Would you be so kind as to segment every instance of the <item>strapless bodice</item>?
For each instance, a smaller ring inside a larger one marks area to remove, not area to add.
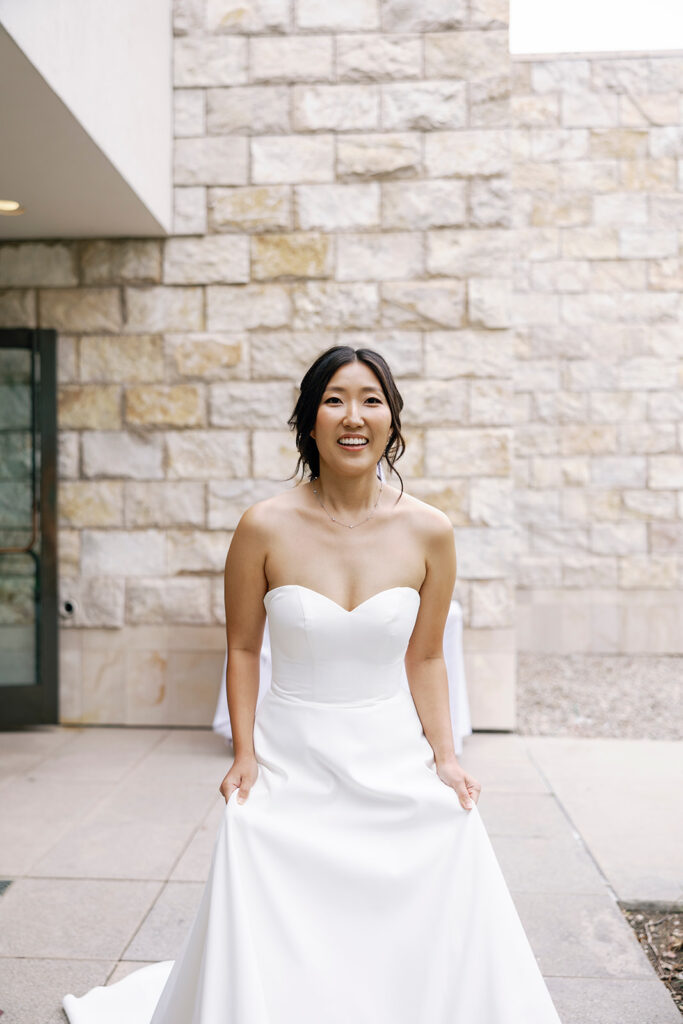
[[[404,671],[404,657],[419,609],[420,595],[416,589],[409,587],[394,587],[380,591],[350,611],[318,592],[297,584],[275,587],[266,593],[264,600],[268,618],[272,664],[272,692],[281,697],[319,703],[342,704],[363,704],[392,696],[400,689]]]

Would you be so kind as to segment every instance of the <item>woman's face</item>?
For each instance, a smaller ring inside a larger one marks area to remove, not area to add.
[[[378,378],[366,364],[359,360],[343,364],[331,377],[323,393],[311,437],[315,439],[321,460],[343,473],[350,467],[365,470],[376,465],[384,453],[391,430],[391,413]]]

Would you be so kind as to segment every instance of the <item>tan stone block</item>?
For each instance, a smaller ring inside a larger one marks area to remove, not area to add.
[[[173,530],[169,530],[166,535],[168,546],[168,568],[170,574],[218,572],[223,572],[229,544],[229,535],[223,531]]]
[[[140,240],[100,241],[82,243],[80,263],[84,283],[100,285],[127,283],[158,283],[161,279],[161,243],[157,241]]]
[[[259,479],[247,479],[243,480],[230,480],[210,481],[208,485],[208,525],[211,530],[234,530],[245,510],[252,505],[280,493],[283,488],[280,482],[270,482]],[[255,465],[262,466],[261,457],[262,452],[268,458],[268,447],[267,438],[271,437],[276,448],[286,435],[284,431],[264,431],[253,434],[255,457]],[[291,448],[287,448],[286,457],[291,460]],[[256,472],[257,477],[263,475]]]
[[[563,427],[561,438],[561,454],[566,455],[587,454],[594,455],[615,453],[617,449],[617,434],[616,427],[611,425],[589,424],[568,424]]]
[[[462,28],[466,24],[468,12],[465,0],[387,0],[382,7],[382,27],[384,32],[428,32]]]
[[[391,131],[463,128],[467,125],[467,95],[465,82],[448,80],[414,83],[386,83],[381,86],[381,126]],[[369,125],[358,125],[358,127],[372,127]]]
[[[162,339],[152,334],[128,337],[93,336],[82,338],[80,344],[80,379],[84,382],[151,382],[163,380],[164,375],[164,365]]]
[[[506,580],[490,580],[488,581],[473,581],[471,587],[471,611],[470,626],[474,628],[489,629],[493,628],[510,627],[514,625],[514,607],[515,601],[514,588],[511,582]]]
[[[487,29],[507,28],[509,20],[509,5],[507,0],[470,0],[469,11],[469,24],[475,27]]]
[[[243,283],[249,282],[249,240],[246,236],[211,235],[200,238],[172,238],[167,241],[164,248],[164,266],[163,270],[164,282],[168,284]]]
[[[295,131],[350,131],[371,130],[379,128],[380,105],[378,85],[370,84],[338,84],[330,85],[293,85],[291,97],[292,109],[292,124]],[[387,127],[393,127],[390,123]]]
[[[523,254],[524,259],[534,261],[556,259],[560,254],[560,237],[565,237],[574,233],[551,228],[518,228],[515,232],[515,252]]]
[[[237,331],[262,328],[273,328],[289,326],[292,315],[292,305],[289,288],[276,284],[250,284],[245,286],[210,285],[206,288],[207,302],[207,326],[210,331],[222,330]]]
[[[619,236],[617,230],[611,227],[591,228],[565,230],[561,236],[561,254],[563,258],[576,259],[615,259],[619,257]]]
[[[470,386],[470,400],[469,421],[472,425],[481,426],[504,426],[510,423],[510,407],[512,399],[512,387],[509,381],[499,381],[481,380],[472,382]]]
[[[590,87],[591,71],[590,62],[585,59],[576,60],[564,59],[554,59],[546,61],[540,60],[531,65],[531,81],[534,92],[541,93],[584,92]]]
[[[531,215],[531,225],[539,227],[550,226],[554,225],[560,227],[574,227],[588,225],[592,220],[592,205],[590,196],[582,193],[569,193],[557,198],[538,198],[534,200]]]
[[[659,290],[670,291],[683,291],[683,262],[679,259],[670,259],[668,260],[652,261],[649,265],[649,287]]]
[[[70,578],[60,580],[59,596],[61,609],[68,602],[73,606],[68,622],[71,627],[106,628],[121,628],[124,623],[124,579],[103,575],[80,579]],[[92,681],[86,678],[86,682],[89,686]]]
[[[401,391],[405,404],[401,418],[407,427],[461,425],[467,422],[467,409],[468,389],[466,383],[460,380],[436,381],[425,380],[413,381],[402,381]]]
[[[166,570],[166,542],[164,533],[156,530],[122,531],[86,529],[82,531],[81,546],[81,568],[83,577],[98,576],[123,577],[127,576],[162,575]]]
[[[661,54],[651,56],[647,62],[648,74],[646,79],[649,89],[654,92],[674,90],[679,91],[683,90],[683,63],[679,55],[665,56]]]
[[[646,486],[647,465],[645,457],[637,455],[621,455],[617,456],[596,456],[591,459],[591,470],[592,482],[602,487],[619,488],[637,488]],[[620,502],[617,496],[617,514],[620,507]]]
[[[595,261],[590,264],[590,277],[585,286],[587,291],[594,291],[643,290],[647,288],[647,265],[646,261],[626,260],[616,260],[612,261]]]
[[[619,231],[619,257],[626,259],[657,259],[677,256],[679,249],[677,231],[663,228],[658,229],[636,226],[624,228]]]
[[[324,332],[320,331],[308,332],[276,331],[278,332],[253,332],[250,336],[251,360],[251,377],[257,379],[269,379],[300,380],[306,370],[318,355],[335,344],[335,336],[333,332]]]
[[[450,477],[455,476],[507,476],[511,468],[511,431],[505,428],[485,429],[431,429],[426,432],[426,470],[429,475]]]
[[[179,87],[188,87],[226,85],[238,85],[247,81],[247,40],[237,36],[225,35],[192,35],[187,37],[175,39],[173,60],[174,74],[174,86]]]
[[[297,226],[306,230],[332,231],[353,228],[378,228],[380,220],[380,186],[376,183],[358,183],[322,185],[304,185],[295,187],[295,202]]]
[[[439,509],[447,515],[454,526],[468,525],[469,521],[467,510],[469,491],[468,481],[462,480],[446,481],[411,477],[409,489],[412,495],[427,504]]]
[[[427,78],[454,77],[469,82],[490,78],[492,75],[507,71],[510,61],[508,41],[508,33],[502,30],[482,32],[453,32],[426,34],[424,38],[425,64],[424,73]]]
[[[647,527],[645,523],[593,523],[590,528],[590,539],[591,549],[595,554],[626,555],[634,553],[645,553],[647,549]]]
[[[677,583],[677,558],[675,554],[662,554],[660,555],[628,555],[619,559],[619,587],[641,589],[660,588],[674,588]]]
[[[430,281],[384,282],[381,286],[381,326],[407,329],[417,329],[450,328],[463,326],[465,318],[465,283],[459,281],[436,280]]]
[[[528,95],[516,94],[513,88],[513,94],[510,101],[510,112],[512,123],[518,127],[557,127],[559,123],[559,97],[554,94],[534,94]]]
[[[648,205],[646,196],[630,193],[625,193],[613,192],[608,194],[596,195],[593,199],[593,215],[596,226],[609,225],[620,227],[627,225],[643,225],[648,223]]]
[[[679,92],[674,92],[654,94],[638,94],[620,95],[619,100],[620,105],[619,112],[621,125],[631,127],[649,127],[653,125],[671,125],[677,123],[679,115]]]
[[[253,184],[299,184],[309,182],[330,182],[334,180],[334,137],[330,134],[319,135],[261,136],[250,139],[251,157],[251,178]],[[221,182],[217,181],[212,184],[241,184],[245,182]]]
[[[395,181],[382,183],[382,224],[384,228],[395,229],[419,229],[460,225],[464,225],[467,214],[465,181],[450,180],[414,181]]]
[[[224,477],[246,477],[249,472],[249,452],[248,435],[247,431],[227,430],[193,430],[172,432],[167,437],[168,468],[167,475],[169,479],[194,480],[214,479]]]
[[[120,431],[93,431],[84,433],[82,437],[83,459],[82,473],[84,477],[127,478],[147,480],[163,478],[163,451],[160,437],[153,435],[135,435]]]
[[[255,478],[259,481],[278,481],[281,487],[285,483],[285,479],[294,473],[298,456],[293,435],[289,432],[282,430],[255,430],[252,436],[253,458],[253,470]]]
[[[207,228],[206,187],[182,187],[173,189],[174,210],[173,215],[173,234],[178,235],[200,235],[205,233]]]
[[[77,433],[59,429],[57,438],[58,446],[57,466],[59,479],[72,479],[79,477],[79,437]],[[25,451],[28,455],[28,441]]]
[[[609,90],[619,93],[635,93],[648,91],[650,80],[650,61],[646,58],[638,58],[630,56],[620,59],[613,54],[603,59],[597,59],[591,60],[591,80],[593,87],[598,90]]]
[[[107,481],[90,482],[78,481],[74,482],[62,481],[59,488],[59,520],[62,525],[76,527],[90,526],[94,527],[119,526],[123,524],[123,491],[121,482]]]
[[[469,278],[477,276],[487,277],[493,273],[503,273],[510,268],[512,253],[510,232],[499,230],[445,230],[431,231],[427,233],[427,269],[430,274]]]
[[[614,158],[631,160],[648,156],[648,132],[623,128],[595,128],[590,131],[590,154],[593,159]]]
[[[121,412],[120,387],[112,385],[108,386],[89,385],[85,387],[76,385],[61,387],[58,396],[58,417],[60,428],[114,429],[121,426]]]
[[[339,78],[343,80],[371,80],[378,81],[396,79],[406,80],[420,78],[422,69],[421,41],[419,37],[403,35],[397,36],[353,34],[345,35],[341,34],[336,37],[337,55],[336,67]]]
[[[124,489],[125,511],[125,524],[129,527],[204,526],[205,515],[204,508],[204,484],[187,481],[179,482],[155,482],[147,481],[143,483],[127,482]]]
[[[135,625],[156,624],[210,624],[213,620],[211,609],[211,582],[209,578],[165,578],[153,579],[128,580],[126,588],[126,621]]]
[[[654,158],[671,157],[680,158],[683,154],[683,128],[678,124],[662,127],[654,127],[649,130],[649,154],[640,153],[637,155],[649,155]]]
[[[284,234],[266,234],[253,237],[251,241],[251,267],[253,277],[257,280],[264,280],[282,278],[330,277],[333,272],[333,251],[331,238],[326,234],[309,232]]]
[[[183,377],[194,377],[210,380],[241,378],[248,376],[247,355],[247,341],[244,334],[211,335],[207,334],[191,334],[189,335],[170,335],[164,338],[169,363],[177,375]]]
[[[212,135],[249,134],[272,134],[291,131],[289,93],[287,85],[253,85],[249,86],[210,89],[206,90],[207,100],[207,132]],[[278,74],[278,66],[274,65],[271,73]]]
[[[58,529],[58,566],[60,585],[62,580],[68,578],[77,578],[80,574],[80,530]]]
[[[210,421],[213,426],[256,428],[260,426],[275,426],[286,424],[296,400],[295,390],[292,382],[232,382],[209,385],[210,411]]]
[[[126,725],[164,725],[170,721],[170,698],[167,680],[168,657],[165,644],[159,643],[157,649],[126,649],[124,659],[126,695]]]
[[[137,288],[130,287],[125,289],[126,322],[125,329],[127,333],[156,332],[162,331],[177,332],[199,330],[203,330],[203,291],[201,287],[159,287]]]
[[[659,191],[676,189],[676,159],[663,157],[659,159],[646,159],[622,160],[619,164],[621,184],[627,190]]]
[[[0,289],[0,327],[35,327],[37,323],[37,313],[36,294],[35,290]]]
[[[532,289],[542,291],[573,292],[580,292],[587,289],[591,278],[591,268],[599,264],[591,264],[586,261],[571,260],[559,260],[561,261],[538,262],[532,265],[531,272]]]
[[[508,278],[494,277],[488,278],[478,277],[467,280],[467,317],[470,325],[487,328],[502,328],[509,327],[511,322],[510,293],[510,282]]]
[[[38,299],[40,322],[42,326],[70,333],[111,331],[115,332],[121,329],[121,307],[119,290],[115,288],[61,288],[40,290]]]
[[[677,448],[676,426],[672,423],[652,423],[643,422],[623,424],[619,425],[619,440],[620,448],[623,452],[635,454],[655,454],[675,452]]]
[[[564,191],[581,191],[595,193],[611,192],[617,189],[619,184],[619,171],[620,163],[616,160],[580,160],[578,161],[568,161],[559,165],[559,190]]]
[[[125,661],[122,650],[83,650],[82,655],[83,687],[82,722],[88,724],[123,724],[125,720]]]
[[[633,391],[613,391],[595,390],[590,393],[590,420],[594,422],[622,423],[643,420],[647,417],[647,407],[646,394]]]
[[[77,338],[62,333],[57,339],[57,376],[58,384],[73,383],[77,381]]]
[[[673,520],[676,516],[676,499],[674,493],[665,491],[654,492],[649,490],[629,490],[622,494],[623,509],[626,513],[630,513],[632,517],[649,521],[653,519]]]
[[[206,135],[205,89],[175,89],[174,94],[174,109],[173,120],[175,137],[194,137]]]
[[[74,247],[61,243],[23,242],[0,244],[0,280],[5,288],[21,288],[34,286],[45,287],[73,286],[78,284]]]
[[[509,179],[505,177],[498,178],[485,178],[473,179],[470,184],[470,224],[481,228],[494,227],[509,227],[511,222],[512,193]]]
[[[425,136],[425,167],[429,177],[463,176],[505,174],[508,170],[510,155],[510,136],[505,129],[477,130],[453,132],[445,131],[434,132]]]
[[[423,274],[422,237],[418,232],[399,232],[371,233],[367,232],[356,234],[340,234],[337,238],[337,279],[341,281],[366,280],[394,280],[398,278],[410,278],[419,277]]]
[[[248,183],[248,141],[246,137],[234,136],[226,136],[177,139],[174,145],[174,184],[179,185],[244,185]]]
[[[427,377],[447,378],[452,377],[501,377],[507,375],[512,367],[512,355],[510,335],[500,331],[491,332],[483,331],[464,330],[462,331],[430,331],[425,334],[425,373]]]
[[[310,282],[293,286],[292,295],[294,310],[292,326],[298,330],[334,329],[341,328],[371,328],[377,324],[379,308],[378,284],[365,282]]]
[[[531,392],[550,391],[554,392],[553,397],[554,399],[561,384],[560,368],[556,360],[545,360],[526,359],[516,361],[513,368],[512,375],[516,390],[523,390]]]
[[[208,192],[208,213],[211,230],[216,232],[287,231],[292,225],[292,207],[289,186],[259,186],[240,188],[211,188]]]
[[[126,422],[133,425],[190,427],[206,425],[204,389],[196,385],[154,386],[129,386],[125,391],[125,414]]]
[[[513,293],[510,298],[510,323],[514,325],[542,325],[547,327],[560,323],[560,297],[552,294],[534,293],[527,294],[521,293]]]
[[[683,455],[676,454],[653,455],[649,460],[649,469],[647,487],[654,489],[667,489],[683,487]]]
[[[380,28],[380,14],[378,0],[350,0],[342,6],[335,0],[299,0],[296,12],[296,23],[299,28],[336,31],[349,31],[376,30]]]
[[[567,128],[555,129],[533,128],[530,131],[530,153],[531,159],[539,161],[554,161],[583,160],[589,156],[589,130],[584,128]]]
[[[290,5],[288,0],[208,0],[206,7],[206,26],[210,32],[227,33],[240,33],[249,34],[263,32],[285,32],[290,26]]]
[[[619,98],[616,94],[605,92],[591,91],[564,93],[561,97],[561,116],[562,124],[567,127],[610,127],[619,125]]]
[[[558,391],[549,394],[534,393],[533,399],[538,420],[547,423],[586,422],[588,411],[588,395],[569,391]]]
[[[375,133],[366,135],[341,135],[337,140],[336,172],[339,179],[352,178],[397,177],[414,177],[418,173],[422,163],[421,150],[421,137],[419,133]]]

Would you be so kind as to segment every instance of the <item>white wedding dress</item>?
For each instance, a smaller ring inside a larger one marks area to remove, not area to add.
[[[197,913],[176,959],[141,968],[110,987],[96,987],[80,999],[66,995],[63,1005],[72,1024],[560,1024],[477,808],[463,809],[454,790],[440,780],[410,692],[401,686],[404,656],[421,601],[418,591],[407,586],[383,590],[349,611],[316,591],[297,585],[284,585],[265,595],[271,641],[273,681],[255,716],[254,747],[260,771],[245,803],[230,797],[217,834],[209,875]]]

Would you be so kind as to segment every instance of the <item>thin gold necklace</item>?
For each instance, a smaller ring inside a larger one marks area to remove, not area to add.
[[[354,524],[349,524],[343,523],[332,516],[323,503],[318,491],[315,487],[312,488],[318,499],[323,509],[332,521],[338,524],[351,529],[365,522],[374,515],[380,497],[383,489],[383,483],[381,479],[379,480],[380,486],[376,501],[369,515],[358,523]],[[317,476],[315,479],[319,479]]]

